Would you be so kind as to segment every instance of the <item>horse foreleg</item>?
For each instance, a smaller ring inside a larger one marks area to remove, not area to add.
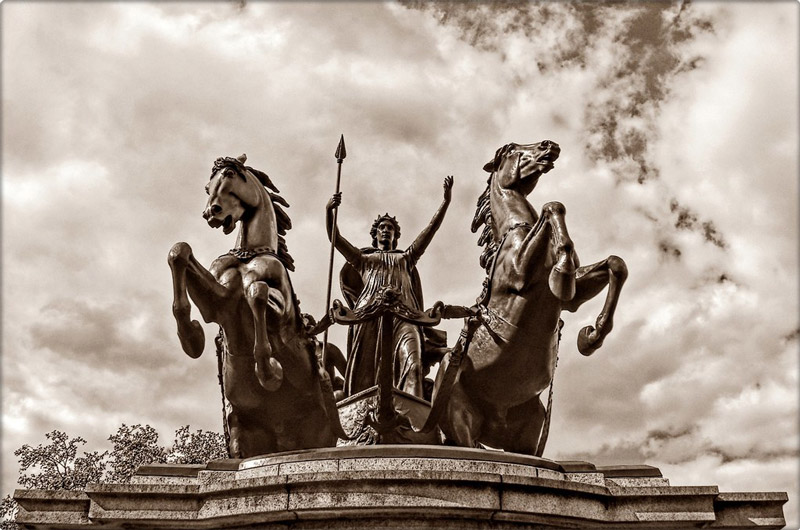
[[[550,269],[548,280],[549,287],[554,296],[563,301],[570,301],[575,295],[575,276],[578,262],[573,243],[568,233],[565,220],[565,206],[558,202],[550,202],[544,205],[538,225],[527,234],[522,240],[515,255],[513,263],[518,276],[528,285],[537,279],[534,273],[545,262],[549,268],[552,259],[547,255],[551,248],[555,248],[555,262]]]
[[[263,388],[269,391],[275,391],[281,386],[283,375],[283,369],[281,365],[272,355],[272,350],[267,332],[267,311],[270,306],[282,305],[283,298],[277,289],[271,289],[264,281],[253,281],[246,290],[246,297],[252,312],[254,323],[254,341],[253,352],[255,363],[255,372],[259,382]]]
[[[191,253],[188,258],[188,265],[186,269],[187,279],[187,286],[189,295],[194,302],[205,322],[221,322],[220,314],[226,312],[227,301],[231,299],[231,291],[226,287],[220,284],[211,272],[198,262]]]
[[[187,243],[179,242],[174,245],[168,254],[168,263],[172,273],[174,294],[172,309],[177,325],[179,338],[182,348],[186,354],[193,358],[199,357],[202,353],[205,344],[203,328],[197,320],[191,320],[191,308],[187,291],[187,269],[192,258],[191,248]]]
[[[556,263],[551,269],[548,281],[550,289],[554,296],[562,301],[569,301],[574,298],[576,290],[576,272],[577,266],[573,243],[568,234],[565,219],[566,210],[563,204],[559,202],[549,202],[543,206],[543,215],[551,228],[556,254]]]
[[[601,346],[605,338],[613,328],[613,319],[621,290],[628,274],[625,262],[617,256],[609,256],[608,258],[600,262],[578,269],[578,274],[576,296],[570,303],[563,306],[566,310],[573,312],[585,302],[600,293],[607,284],[608,290],[604,305],[596,320],[594,327],[588,326],[581,329],[578,336],[578,350],[584,355],[590,355]]]

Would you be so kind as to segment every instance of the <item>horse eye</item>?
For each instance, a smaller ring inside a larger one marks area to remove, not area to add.
[[[224,172],[224,176],[228,177],[232,177],[234,174],[232,170],[228,169]]]

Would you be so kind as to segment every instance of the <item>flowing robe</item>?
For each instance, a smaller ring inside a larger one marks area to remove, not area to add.
[[[421,287],[415,265],[418,257],[411,246],[405,251],[384,251],[372,248],[362,249],[358,263],[346,264],[341,273],[342,289],[352,307],[359,308],[369,304],[381,287],[390,286],[399,291],[399,298],[404,305],[414,309],[422,310],[422,298]],[[379,328],[379,319],[351,326],[348,336],[348,357],[345,378],[345,395],[349,396],[376,385],[379,360],[377,353]],[[423,379],[421,361],[423,338],[420,328],[395,317],[392,336],[392,350],[394,369],[394,387],[419,397],[423,397]]]

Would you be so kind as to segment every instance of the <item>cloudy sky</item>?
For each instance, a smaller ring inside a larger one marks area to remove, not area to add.
[[[2,8],[2,432],[3,494],[13,489],[17,470],[13,450],[25,443],[38,444],[52,428],[87,438],[89,449],[101,449],[120,423],[151,423],[168,439],[179,425],[221,430],[220,398],[211,339],[217,330],[208,325],[206,355],[194,361],[180,351],[171,314],[171,280],[165,257],[173,242],[187,241],[205,265],[233,246],[233,239],[209,228],[200,216],[213,159],[247,153],[250,164],[268,173],[289,202],[294,227],[286,237],[298,269],[291,275],[303,310],[319,316],[324,310],[328,248],[323,226],[325,205],[335,186],[335,146],[344,132],[348,153],[342,176],[341,231],[356,245],[367,245],[370,221],[387,210],[402,223],[401,245],[410,243],[440,204],[442,178],[455,175],[453,201],[443,225],[419,265],[427,301],[470,305],[481,290],[480,250],[468,228],[487,175],[480,168],[503,143],[550,139],[561,144],[562,156],[529,199],[537,207],[550,200],[562,201],[582,264],[619,254],[630,269],[612,334],[593,357],[583,358],[575,346],[576,331],[596,318],[601,297],[567,315],[555,384],[555,406],[547,458],[657,465],[673,484],[719,484],[722,490],[789,491],[788,522],[798,525],[798,6],[797,2],[598,5],[555,2],[532,5],[441,3],[220,3],[5,2]],[[343,329],[331,337],[344,347]],[[450,324],[451,344],[461,326]]]

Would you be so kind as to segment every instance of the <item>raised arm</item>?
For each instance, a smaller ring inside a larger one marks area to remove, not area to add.
[[[429,223],[416,238],[408,250],[415,262],[422,256],[433,237],[441,225],[450,202],[452,194],[453,176],[447,176],[444,180],[443,184],[444,192],[444,198],[442,203]]]
[[[335,243],[335,247],[345,258],[348,262],[354,265],[359,265],[361,258],[361,252],[339,233],[337,227],[337,235]],[[329,201],[326,207],[326,224],[328,237],[331,241],[334,222],[333,210],[341,204],[341,193],[335,193]]]

